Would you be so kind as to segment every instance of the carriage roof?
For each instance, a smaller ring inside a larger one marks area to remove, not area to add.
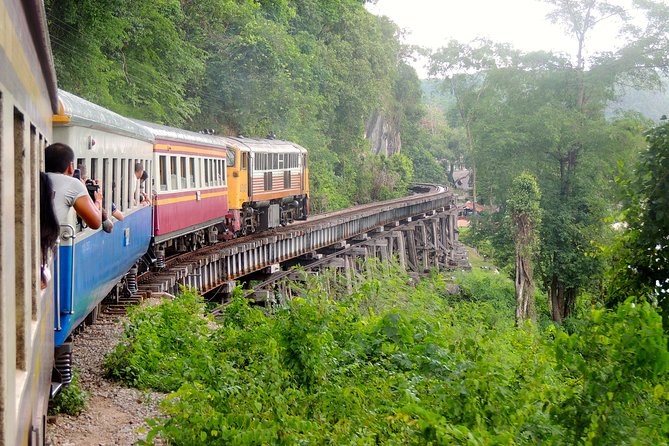
[[[97,129],[132,137],[150,142],[154,142],[154,137],[148,130],[129,119],[68,92],[59,89],[59,108],[58,113],[54,118],[54,122],[67,125],[78,125]]]

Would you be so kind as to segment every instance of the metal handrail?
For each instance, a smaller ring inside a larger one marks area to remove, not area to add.
[[[54,268],[54,277],[56,281],[55,291],[55,305],[56,325],[55,330],[60,332],[61,328],[60,306],[61,308],[60,291],[61,282],[60,275],[60,238],[58,238],[56,242],[57,247],[55,251]]]
[[[66,241],[72,240],[71,261],[70,294],[70,310],[69,314],[74,314],[74,274],[75,250],[75,246],[74,239],[76,239],[76,232],[74,226],[67,224],[69,225],[61,225],[61,228],[69,229],[70,235],[65,234],[61,234],[61,237]]]

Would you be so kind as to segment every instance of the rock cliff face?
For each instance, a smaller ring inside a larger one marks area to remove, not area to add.
[[[381,113],[377,111],[373,113],[366,125],[366,133],[365,137],[370,141],[371,148],[375,154],[382,154],[390,156],[401,151],[401,136],[398,128]]]

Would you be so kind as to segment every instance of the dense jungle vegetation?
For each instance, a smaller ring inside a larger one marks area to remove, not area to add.
[[[650,304],[623,303],[614,311],[584,307],[561,328],[552,324],[543,298],[537,325],[516,326],[514,318],[514,286],[511,280],[490,270],[457,275],[460,291],[449,295],[451,276],[434,274],[416,283],[393,265],[370,263],[349,292],[343,275],[312,278],[297,291],[302,295],[270,309],[252,308],[240,294],[226,307],[222,318],[213,321],[200,297],[189,292],[158,306],[133,311],[124,338],[105,362],[110,376],[142,389],[153,389],[169,393],[161,405],[166,417],[150,422],[149,444],[158,434],[174,445],[345,444],[443,444],[662,445],[669,434],[669,355],[660,317]]]
[[[389,265],[375,265],[350,294],[333,276],[308,284],[300,297],[268,310],[248,307],[243,298],[236,298],[221,320],[211,321],[200,298],[189,292],[168,304],[133,314],[125,340],[108,360],[109,375],[136,386],[171,392],[163,407],[169,418],[154,421],[155,431],[175,444],[668,444],[669,410],[667,335],[669,327],[669,124],[662,116],[647,116],[625,109],[629,90],[660,92],[669,73],[669,4],[654,0],[542,0],[553,8],[549,18],[573,41],[576,54],[525,53],[497,41],[450,42],[430,55],[431,81],[422,83],[408,63],[415,49],[401,45],[397,26],[364,10],[365,0],[46,0],[46,6],[60,87],[125,115],[192,129],[212,128],[223,134],[262,136],[271,132],[309,148],[314,208],[319,211],[400,195],[412,180],[452,184],[455,168],[469,169],[472,199],[486,206],[462,238],[497,265],[502,274],[457,275],[460,293],[444,293],[451,276],[434,274],[416,283]],[[369,118],[381,113],[402,138],[402,152],[391,156],[373,155],[364,134]],[[626,42],[616,50],[595,54],[586,52],[594,29],[612,21]]]
[[[410,52],[399,43],[399,27],[366,11],[361,0],[318,1],[314,0],[185,0],[46,0],[46,7],[58,78],[60,87],[126,116],[195,130],[214,129],[220,134],[262,137],[271,133],[282,139],[294,141],[309,149],[313,197],[312,206],[319,211],[401,195],[412,180],[412,163],[402,154],[388,158],[371,154],[365,136],[365,122],[377,111],[395,128],[410,135],[420,120],[420,80],[406,61]],[[384,172],[375,177],[371,172]]]

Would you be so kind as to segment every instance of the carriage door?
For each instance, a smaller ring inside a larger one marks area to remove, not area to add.
[[[246,198],[241,201],[252,201],[252,197],[253,193],[252,188],[252,183],[253,183],[249,167],[249,152],[245,151],[240,151],[240,196],[244,197],[246,194]]]

